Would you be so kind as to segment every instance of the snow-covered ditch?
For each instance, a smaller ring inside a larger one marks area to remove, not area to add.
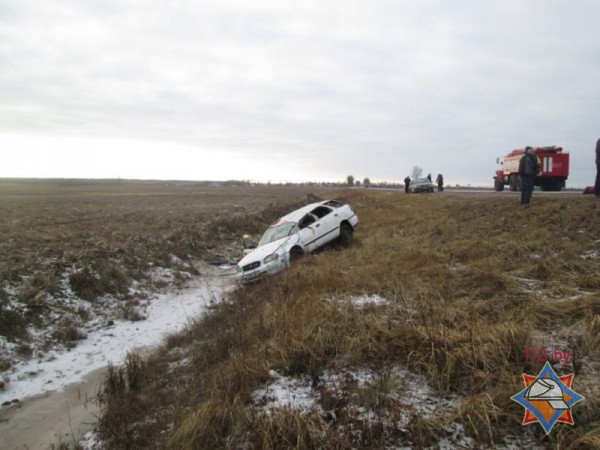
[[[118,364],[123,362],[128,352],[138,348],[146,348],[159,344],[164,337],[181,329],[191,320],[199,315],[212,303],[220,301],[223,295],[234,287],[233,279],[224,271],[208,266],[202,276],[191,279],[181,290],[154,295],[145,307],[144,314],[145,319],[140,321],[112,320],[101,326],[95,326],[85,330],[86,338],[79,341],[75,347],[56,349],[40,354],[30,360],[18,362],[9,370],[0,374],[0,378],[8,379],[4,389],[0,393],[0,403],[19,401],[49,391],[60,390],[73,383],[79,382],[88,374],[111,363]]]

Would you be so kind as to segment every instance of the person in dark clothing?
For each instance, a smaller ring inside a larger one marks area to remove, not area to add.
[[[431,183],[432,179],[431,174],[430,172],[427,176],[427,178]]]
[[[539,170],[541,163],[534,151],[534,149],[526,146],[525,153],[521,158],[519,164],[519,172],[521,184],[521,205],[529,204],[534,188],[534,180]]]
[[[408,176],[404,179],[405,189],[405,193],[409,193],[409,187],[411,180],[409,176]]]
[[[597,174],[596,175],[594,191],[596,198],[600,198],[600,140],[599,138],[596,144],[596,160],[595,158]]]
[[[443,191],[443,185],[444,183],[443,176],[442,174],[438,174],[437,179],[436,177],[436,182],[438,186],[438,191]]]

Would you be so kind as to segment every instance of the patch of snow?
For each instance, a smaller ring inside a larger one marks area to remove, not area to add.
[[[373,294],[369,295],[364,295],[335,298],[329,298],[325,300],[335,302],[347,302],[358,308],[363,308],[369,306],[389,305],[389,301],[377,294]]]
[[[8,294],[9,298],[13,298],[17,297],[19,291],[18,286],[12,284],[7,281],[3,281],[0,287],[2,289]],[[8,306],[11,304],[7,305]]]
[[[444,438],[439,441],[438,446],[440,450],[451,450],[457,448],[457,445],[460,448],[476,448],[474,439],[466,435],[466,432],[463,425],[456,422],[452,422],[446,429],[450,436],[449,438]]]
[[[155,282],[159,281],[168,282],[174,279],[174,270],[170,268],[160,267],[153,267],[149,273],[150,278]]]
[[[387,395],[425,416],[431,416],[438,413],[451,411],[455,406],[455,398],[442,398],[436,395],[423,377],[402,368],[396,367],[388,371],[384,370],[360,369],[351,370],[325,371],[319,377],[319,382],[317,386],[313,386],[313,381],[309,376],[295,377],[286,377],[272,370],[268,373],[272,380],[267,386],[256,391],[252,397],[256,405],[264,409],[274,409],[282,407],[287,407],[305,412],[321,407],[317,404],[320,396],[320,390],[326,389],[338,395],[343,395],[352,384],[358,389],[375,388],[380,381],[387,378],[394,381],[393,387]]]
[[[436,394],[426,381],[424,377],[399,367],[375,370],[368,368],[327,370],[321,373],[316,384],[312,378],[307,376],[293,377],[284,376],[272,370],[269,373],[271,380],[268,385],[254,392],[252,398],[256,409],[266,414],[273,414],[279,409],[292,409],[304,414],[310,412],[325,413],[321,404],[324,395],[337,397],[344,400],[349,415],[353,418],[346,431],[351,435],[356,436],[361,433],[360,428],[356,428],[356,423],[371,424],[383,423],[385,428],[406,428],[416,413],[422,417],[447,417],[452,414],[456,406],[456,398],[443,398]],[[458,445],[464,448],[475,448],[474,439],[467,436],[463,426],[458,423],[451,423],[447,428],[447,437],[439,441],[440,448],[454,448]],[[368,390],[373,391],[373,399],[385,398],[388,402],[403,406],[395,411],[402,411],[402,415],[391,417],[386,407],[371,409]]]
[[[385,394],[389,399],[402,404],[409,410],[416,412],[425,417],[449,413],[455,408],[456,398],[441,398],[432,389],[424,377],[400,367],[379,370],[367,369],[346,370],[335,372],[327,372],[320,377],[325,388],[337,390],[337,393],[341,392],[339,387],[355,384],[358,389],[378,388],[379,384],[386,385],[388,390]]]
[[[514,279],[518,281],[524,285],[523,292],[530,293],[539,293],[540,287],[543,283],[542,281],[534,279],[530,279],[521,277],[514,277]]]
[[[454,263],[450,264],[447,264],[446,266],[449,271],[453,272],[457,271],[464,270],[466,269],[466,265],[461,263]]]
[[[168,367],[170,371],[180,367],[184,367],[189,366],[192,362],[192,358],[189,356],[185,358],[174,362],[169,363]]]
[[[580,258],[585,260],[590,259],[600,259],[600,251],[596,250],[591,250],[584,252],[580,257]]]
[[[7,340],[4,336],[0,336],[0,349],[4,351],[8,350],[6,349],[11,349],[15,347],[16,347],[17,344],[7,341]]]
[[[282,408],[287,408],[297,410],[303,413],[307,413],[314,409],[318,409],[317,398],[317,394],[312,387],[312,380],[307,376],[298,378],[292,377],[285,377],[272,370],[268,373],[273,381],[264,388],[255,391],[252,397],[255,403],[264,411],[268,413],[274,410]]]
[[[101,442],[98,438],[94,430],[87,432],[79,442],[79,445],[85,450],[96,450],[101,447]]]
[[[386,305],[389,303],[388,300],[376,294],[371,295],[367,295],[350,297],[349,301],[356,307],[360,308],[373,305],[375,306],[380,305]]]

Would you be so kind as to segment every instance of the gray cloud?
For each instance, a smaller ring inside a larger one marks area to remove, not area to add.
[[[582,186],[592,183],[593,144],[600,134],[597,120],[600,36],[596,23],[600,6],[596,1],[443,2],[439,1],[402,2],[388,1],[309,2],[262,1],[258,5],[240,1],[209,2],[65,1],[25,1],[0,4],[0,135],[11,133],[62,136],[94,136],[172,142],[302,166],[317,179],[332,175],[342,180],[349,173],[374,180],[401,180],[416,164],[433,173],[444,172],[446,180],[491,185],[496,157],[522,145],[562,145],[572,153],[571,185]]]

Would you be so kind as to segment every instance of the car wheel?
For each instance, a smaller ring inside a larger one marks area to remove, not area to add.
[[[353,239],[353,230],[351,226],[347,223],[342,223],[340,226],[340,233],[339,238],[340,242],[346,244],[350,243]]]
[[[296,246],[290,250],[289,260],[292,262],[296,261],[301,258],[304,254],[303,250],[300,247]]]

